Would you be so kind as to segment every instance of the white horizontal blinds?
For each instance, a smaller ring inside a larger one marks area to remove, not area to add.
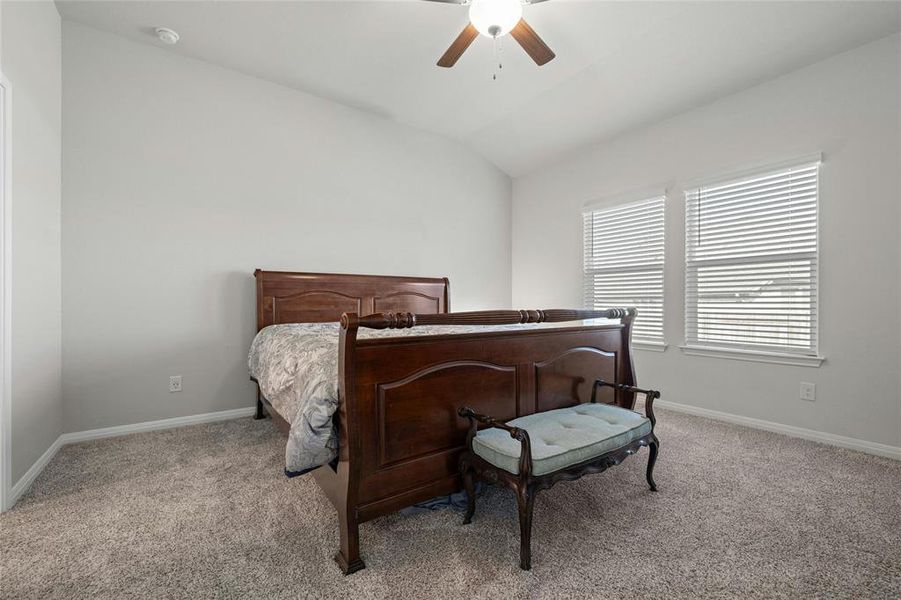
[[[782,169],[725,183],[703,187],[686,192],[686,334],[688,344],[815,355],[817,351],[817,260],[818,162]]]
[[[597,309],[613,307],[636,307],[639,313],[633,328],[633,338],[642,341],[663,342],[663,277],[664,255],[664,196],[601,210],[592,210],[584,213],[584,276],[585,306]]]

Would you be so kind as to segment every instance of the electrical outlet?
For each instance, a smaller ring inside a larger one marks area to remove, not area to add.
[[[800,399],[803,400],[812,402],[815,401],[816,395],[816,387],[814,383],[804,382],[800,382]]]
[[[176,376],[170,376],[169,381],[169,393],[182,392],[182,378],[181,374]]]

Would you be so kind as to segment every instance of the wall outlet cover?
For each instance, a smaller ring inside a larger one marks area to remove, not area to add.
[[[182,392],[182,378],[181,374],[176,376],[170,376],[169,381],[169,393]]]
[[[816,387],[814,383],[804,382],[800,382],[800,399],[811,402],[815,401],[816,395]]]

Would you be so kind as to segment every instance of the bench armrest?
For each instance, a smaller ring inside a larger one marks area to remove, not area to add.
[[[514,427],[483,414],[477,413],[472,409],[464,406],[458,410],[458,416],[469,419],[469,428],[466,440],[466,445],[469,452],[473,453],[472,442],[477,433],[479,423],[489,427],[493,427],[507,431],[511,437],[519,441],[521,445],[521,452],[519,466],[520,477],[528,477],[532,470],[531,444],[528,433],[525,429]]]
[[[640,393],[645,395],[645,409],[646,417],[651,421],[652,427],[656,425],[656,419],[653,410],[653,401],[661,396],[660,392],[655,390],[648,390],[625,384],[613,383],[599,379],[595,381],[592,390],[591,403],[596,403],[596,394],[599,387],[610,387],[617,390],[634,393]]]

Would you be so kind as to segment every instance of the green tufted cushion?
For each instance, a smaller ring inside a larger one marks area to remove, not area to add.
[[[611,405],[587,403],[525,416],[509,421],[508,425],[526,430],[530,436],[533,468],[532,474],[537,476],[556,471],[606,453],[629,443],[651,432],[651,423],[647,418],[635,412]],[[518,474],[521,443],[510,437],[509,432],[495,428],[490,428],[478,432],[472,443],[473,451],[486,461],[513,474]]]

